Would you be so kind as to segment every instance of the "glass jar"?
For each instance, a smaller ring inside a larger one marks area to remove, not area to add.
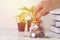
[[[45,31],[42,24],[42,20],[40,18],[37,22],[37,20],[32,22],[31,24],[30,31],[30,37],[38,37],[43,38],[45,35]]]

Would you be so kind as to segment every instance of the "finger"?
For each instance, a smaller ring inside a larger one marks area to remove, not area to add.
[[[35,7],[33,15],[34,14],[35,16],[38,12],[39,14],[39,12],[42,8],[42,5],[37,5],[39,6]]]
[[[47,12],[43,15],[42,16],[48,15],[47,14],[50,12]]]
[[[42,9],[38,14],[38,17],[44,16],[44,15],[48,14],[49,10],[48,8],[46,8]]]

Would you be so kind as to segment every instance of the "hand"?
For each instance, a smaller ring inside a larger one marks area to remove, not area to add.
[[[60,0],[49,0],[45,1],[42,1],[36,6],[34,11],[34,15],[37,15],[39,17],[43,16],[47,14],[48,14],[48,12],[59,7],[60,3]]]

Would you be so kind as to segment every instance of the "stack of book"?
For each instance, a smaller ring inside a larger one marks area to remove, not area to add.
[[[51,14],[54,15],[52,17],[53,21],[54,21],[50,28],[51,31],[56,33],[60,34],[60,11],[59,13],[57,12]]]

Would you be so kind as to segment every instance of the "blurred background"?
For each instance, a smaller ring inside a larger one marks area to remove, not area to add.
[[[15,20],[16,19],[12,18],[18,14],[20,14],[20,12],[19,8],[26,6],[26,7],[30,7],[34,5],[38,5],[36,4],[40,1],[38,0],[39,1],[35,0],[0,0],[0,29],[12,29],[10,30],[15,29],[16,30],[17,29],[17,25]]]
[[[27,0],[0,0],[0,29],[6,29],[4,28],[9,29],[16,29],[17,27],[17,25],[15,19],[13,17],[20,13],[20,12],[19,8],[22,7],[26,6],[29,7],[33,5],[35,3],[33,2],[34,0],[33,1]],[[36,3],[40,1],[35,1]]]
[[[41,1],[39,0],[0,0],[0,29],[6,29],[4,28],[9,29],[17,29],[17,25],[15,19],[13,17],[18,14],[20,13],[19,7],[20,8],[26,6],[26,7],[30,7],[34,5],[35,6]],[[43,17],[44,19],[44,23],[45,27],[49,26],[50,25],[52,21],[51,18],[51,14],[49,14]],[[55,12],[58,12],[60,10],[58,9],[54,11],[51,13]],[[50,21],[51,21],[51,22],[50,23]]]
[[[20,12],[19,8],[25,6],[30,7],[34,5],[35,7],[39,2],[41,0],[0,0],[0,31],[6,31],[4,30],[9,31],[9,30],[14,31],[18,31],[17,28],[17,23],[13,17],[18,14],[20,13]],[[49,31],[50,26],[53,22],[54,21],[50,18],[53,16],[49,13],[49,14],[43,17],[43,24],[47,31],[48,29]],[[55,13],[59,12],[60,9],[56,9],[56,10],[50,12],[52,13],[57,12]]]

